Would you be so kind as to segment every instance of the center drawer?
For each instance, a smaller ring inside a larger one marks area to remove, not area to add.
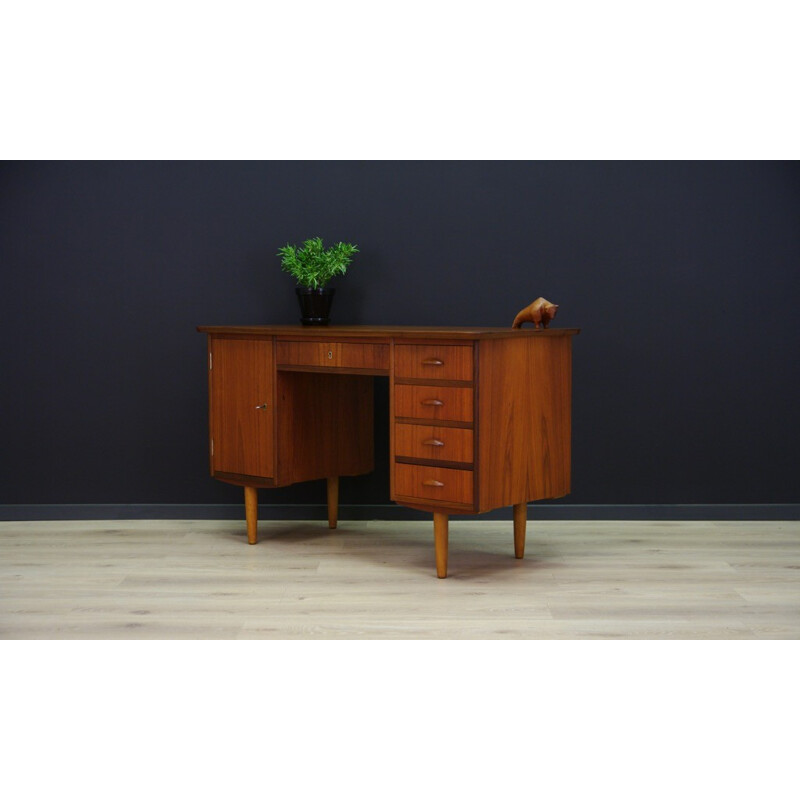
[[[447,386],[431,386],[411,384],[394,384],[394,416],[400,417],[462,422],[473,422],[473,389]]]
[[[282,341],[278,340],[276,358],[278,367],[290,366],[331,367],[389,371],[389,345],[379,344],[344,342],[304,341]]]

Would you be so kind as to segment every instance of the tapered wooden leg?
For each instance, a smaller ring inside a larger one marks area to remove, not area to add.
[[[524,555],[526,533],[527,507],[527,503],[522,503],[513,505],[514,533],[514,542],[515,558],[522,559]]]
[[[246,486],[244,488],[247,529],[248,543],[252,545],[257,543],[258,500],[256,487]]]
[[[339,479],[337,475],[336,477],[327,477],[327,497],[328,519],[329,528],[334,530],[337,526],[338,518],[338,499]]]
[[[433,515],[436,565],[437,575],[440,578],[446,578],[447,574],[448,548],[448,514],[434,511]]]

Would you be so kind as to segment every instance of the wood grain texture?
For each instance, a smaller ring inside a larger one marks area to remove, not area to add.
[[[310,639],[486,640],[613,639],[648,640],[800,640],[800,522],[657,522],[539,521],[532,523],[524,560],[514,559],[509,541],[511,521],[449,518],[449,578],[435,581],[431,522],[341,521],[333,534],[324,522],[260,520],[258,547],[247,547],[242,521],[144,520],[0,522],[0,636],[3,640]]]
[[[433,466],[427,466],[397,462],[395,466],[395,491],[397,495],[431,501],[444,501],[471,505],[473,501],[473,476],[471,471]]]
[[[540,297],[523,309],[517,314],[512,323],[512,328],[516,329],[520,328],[526,322],[534,323],[534,327],[538,329],[541,325],[544,329],[548,328],[549,324],[555,316],[558,310],[559,306],[554,304],[542,297]]]
[[[335,476],[364,474],[373,470],[373,377],[319,373],[279,372],[277,378],[279,412],[277,423],[278,463],[277,486]]]
[[[449,386],[467,388],[472,388],[473,384],[472,380],[467,381],[461,380],[456,380],[429,378],[414,378],[396,377],[394,381],[395,385],[400,384],[413,384],[431,386]]]
[[[319,330],[290,326],[208,328],[211,352],[223,365],[210,381],[211,427],[224,435],[219,464],[212,438],[212,474],[245,486],[249,541],[255,542],[256,486],[285,486],[302,481],[327,478],[329,525],[336,528],[338,512],[338,475],[360,475],[372,470],[372,374],[390,374],[390,493],[392,500],[436,513],[476,513],[507,505],[515,505],[515,553],[519,559],[524,549],[524,523],[519,510],[529,500],[560,496],[569,491],[570,413],[570,343],[573,330],[557,331],[556,335],[533,336],[501,329],[400,329],[385,341],[380,338],[390,329],[358,326],[321,337]],[[268,454],[257,464],[251,440],[262,443],[264,435],[244,413],[254,390],[266,396],[252,407],[266,420]],[[424,330],[427,336],[413,340]]]
[[[363,340],[365,338],[388,341],[393,338],[412,340],[417,339],[444,344],[451,344],[460,340],[493,339],[526,336],[546,337],[551,336],[571,336],[580,332],[578,328],[554,328],[546,330],[523,329],[514,330],[509,327],[429,326],[387,326],[357,325],[330,325],[323,336],[315,326],[288,325],[234,326],[227,325],[217,326],[197,325],[198,332],[250,337],[276,336],[281,338],[314,339],[327,338],[333,341],[352,338]]]
[[[395,423],[394,453],[398,457],[405,457],[456,462],[473,463],[473,431],[468,429],[438,426]]]
[[[481,511],[543,499],[560,497],[570,492],[571,469],[571,339],[563,337],[554,339],[513,339],[484,342],[480,345],[478,432],[479,506]]]
[[[464,422],[439,419],[435,420],[435,427],[445,427],[460,428],[472,430],[474,426],[473,422]],[[400,424],[417,425],[428,425],[433,421],[424,419],[419,419],[408,417],[394,416],[395,421]],[[389,398],[393,399],[394,393],[391,393]]]
[[[438,578],[446,578],[448,565],[448,541],[449,535],[448,524],[449,522],[447,513],[438,512],[434,512],[433,516],[436,571]]]
[[[387,374],[389,369],[389,345],[357,342],[311,341],[285,341],[277,340],[276,345],[276,360],[279,367],[288,366],[305,366],[345,368],[376,371]]]
[[[277,367],[279,371],[303,372],[308,373],[316,372],[332,374],[367,375],[368,376],[383,376],[388,375],[388,370],[382,368],[372,367],[365,368],[351,367],[322,366],[306,365],[292,365],[284,364]]]
[[[213,442],[213,452],[211,456],[212,472],[236,473],[267,478],[275,476],[273,376],[273,339],[241,339],[211,336],[209,344],[211,366],[209,373],[209,409],[210,437]]]
[[[524,553],[526,536],[527,514],[527,505],[523,503],[513,505],[513,524],[514,546],[515,558],[520,559],[524,558]]]
[[[394,413],[396,417],[429,420],[445,420],[459,422],[472,422],[474,413],[473,390],[469,388],[460,388],[448,386],[429,386],[394,384],[393,390],[394,398]]]
[[[276,484],[274,478],[261,478],[254,476],[233,473],[215,472],[213,474],[214,479],[234,485],[241,486],[252,486],[258,488],[274,488]]]
[[[395,345],[390,348],[390,367],[389,390],[389,488],[390,498],[394,501],[395,473],[395,467],[396,461],[395,457],[396,445],[396,427],[394,423],[395,417],[394,377],[395,365]]]
[[[257,488],[252,486],[244,486],[244,493],[248,544],[253,545],[257,543],[258,503],[257,494],[258,496]]]
[[[473,376],[473,348],[471,344],[458,346],[421,344],[417,345],[395,344],[395,363],[394,374],[396,378],[443,379],[448,380],[471,381]]]

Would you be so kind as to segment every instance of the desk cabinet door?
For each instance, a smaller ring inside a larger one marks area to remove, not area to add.
[[[273,339],[245,339],[212,337],[210,348],[210,434],[212,442],[211,471],[270,478],[274,477],[274,454]]]

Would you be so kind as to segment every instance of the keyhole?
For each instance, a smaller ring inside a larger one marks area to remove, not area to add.
[[[327,353],[328,359],[332,359],[332,351],[328,351],[328,355]]]

